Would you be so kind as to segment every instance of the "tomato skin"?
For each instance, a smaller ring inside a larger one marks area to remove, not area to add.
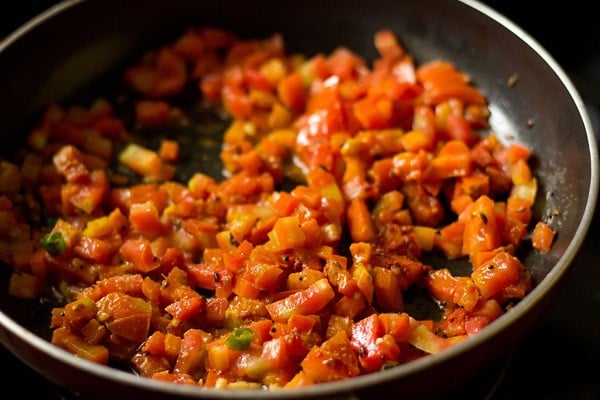
[[[457,139],[462,141],[470,145],[472,145],[477,139],[473,132],[470,124],[463,117],[459,115],[452,114],[447,117],[446,124],[446,131],[448,136],[452,139]]]
[[[472,161],[469,147],[461,140],[454,139],[445,143],[436,156],[429,165],[426,175],[429,179],[446,179],[454,177],[459,177],[468,175],[472,169]]]
[[[515,257],[506,252],[499,252],[488,262],[483,264],[474,271],[471,275],[481,294],[482,299],[488,299],[497,294],[505,288],[512,284],[517,282],[520,278],[520,273],[524,268],[520,261]]]
[[[68,210],[72,208],[75,210],[82,211],[87,214],[91,214],[98,209],[108,194],[108,179],[105,172],[102,170],[92,170],[89,175],[89,182],[79,185],[73,185],[73,193],[68,193],[69,185],[63,185],[63,193],[67,196],[63,198],[63,207]]]
[[[116,292],[108,293],[108,294],[96,302],[100,321],[104,323],[109,331],[114,334],[122,337],[136,343],[141,343],[146,339],[150,324],[150,320],[152,312],[152,308],[150,304],[142,299]]]
[[[476,333],[503,314],[502,308],[496,300],[490,299],[479,304],[470,314],[468,319],[465,323],[465,328],[466,334],[471,335]]]
[[[301,363],[302,370],[309,380],[313,382],[324,382],[345,379],[357,376],[360,372],[359,366],[355,354],[352,350],[352,346],[348,338],[344,332],[339,332],[318,347],[313,347]]]
[[[352,329],[351,341],[352,347],[358,355],[358,359],[362,368],[368,372],[373,372],[381,369],[386,362],[392,362],[397,360],[400,353],[400,349],[393,336],[384,332],[384,328],[377,314],[373,314],[353,324]]]
[[[546,253],[550,251],[554,237],[556,233],[547,223],[541,222],[537,222],[532,233],[532,243],[535,249],[541,252]]]
[[[233,277],[232,272],[226,269],[225,266],[211,263],[188,263],[186,266],[186,270],[194,284],[200,288],[211,290],[215,290],[217,293],[220,287],[222,288],[230,283]]]
[[[237,118],[243,119],[249,117],[252,112],[252,104],[247,94],[242,89],[227,85],[222,88],[221,93],[225,108],[229,114]]]
[[[296,216],[291,216],[279,218],[269,233],[269,238],[275,249],[279,249],[283,250],[301,248],[305,245],[306,237],[301,227],[299,218]]]
[[[326,278],[322,278],[304,290],[296,292],[281,300],[268,304],[266,307],[273,320],[278,321],[286,321],[292,314],[297,313],[305,315],[309,314],[313,314],[325,307],[330,300],[335,296],[334,292],[329,282]]]
[[[475,88],[468,85],[467,77],[456,69],[451,63],[441,60],[433,60],[418,67],[416,72],[417,78],[423,85],[425,89],[424,95],[427,103],[438,104],[453,98],[458,98],[469,104],[486,105],[486,100],[480,92]]]
[[[403,312],[404,313],[380,313],[379,318],[382,325],[383,329],[386,334],[390,334],[398,343],[403,343],[407,341],[410,333],[411,325],[410,318],[407,313]]]
[[[74,146],[68,145],[61,148],[53,157],[53,163],[58,173],[64,176],[68,183],[83,183],[89,178],[89,170],[83,161],[84,157],[80,150],[79,150]]]
[[[359,199],[355,199],[350,202],[347,211],[347,217],[349,228],[353,241],[358,242],[368,242],[373,240],[376,234],[373,222],[369,211],[365,202]]]
[[[336,163],[336,156],[332,150],[328,135],[324,133],[314,133],[313,128],[306,127],[299,130],[296,147],[296,151],[299,155],[300,159],[305,165],[308,170],[318,167],[322,167],[329,171],[333,171]],[[313,121],[328,116],[324,113],[316,115]]]
[[[263,350],[261,356],[261,358],[269,363],[269,368],[275,370],[280,369],[286,367],[287,364],[291,362],[291,359],[289,351],[291,346],[288,346],[284,337],[279,337],[268,341],[263,344]]]
[[[382,58],[385,59],[397,60],[404,55],[404,50],[398,42],[393,32],[386,30],[376,31],[374,38],[374,44]]]
[[[473,204],[469,205],[461,215],[464,223],[463,242],[463,254],[471,256],[477,252],[491,250],[501,245],[500,232],[497,227],[497,220],[494,208],[494,202],[489,196],[480,196]]]
[[[126,83],[135,90],[151,98],[159,98],[170,97],[179,94],[184,88],[187,78],[187,70],[184,60],[177,55],[173,50],[167,47],[163,47],[157,53],[152,63],[133,66],[127,69],[124,74],[124,79]]]
[[[306,99],[305,89],[301,77],[297,72],[292,74],[288,75],[278,83],[277,90],[278,95],[284,105],[295,113],[299,113],[304,107]]]
[[[480,298],[480,294],[477,286],[470,277],[455,277],[450,274],[449,270],[444,268],[435,271],[431,271],[425,278],[425,282],[429,290],[435,298],[451,304],[455,304],[463,308],[468,311],[472,311],[478,304]]]
[[[296,141],[295,149],[300,159],[306,166],[308,170],[321,166],[329,171],[333,171],[335,166],[337,156],[332,150],[330,139],[333,133],[344,131],[346,127],[344,115],[344,109],[339,90],[334,86],[323,88],[320,92],[312,96],[307,105],[306,114],[300,118],[296,124],[298,129],[298,135]]]
[[[146,127],[157,127],[162,125],[169,121],[170,117],[170,107],[168,103],[164,101],[140,100],[142,101],[137,102],[135,108],[136,118],[137,122]]]
[[[149,241],[145,239],[127,239],[119,249],[120,253],[125,260],[132,263],[135,268],[142,272],[147,272],[155,269],[159,267],[160,263],[155,255],[154,255]]]
[[[159,212],[154,203],[149,201],[144,203],[136,203],[131,205],[129,216],[129,220],[133,228],[143,234],[148,238],[153,239],[164,234],[165,229],[160,220]]]
[[[384,312],[402,312],[404,307],[404,302],[401,291],[401,284],[398,278],[390,269],[379,267],[373,267],[373,283],[375,298],[375,302],[380,309]]]
[[[199,329],[189,329],[184,334],[181,340],[180,351],[174,366],[173,372],[178,373],[194,373],[203,361],[203,352],[206,348],[206,344],[210,337],[207,333]]]
[[[107,262],[112,253],[112,250],[109,244],[103,240],[97,239],[96,238],[82,237],[74,247],[74,252],[80,256],[94,261],[99,263],[103,263]]]
[[[109,358],[109,353],[107,348],[103,345],[91,344],[88,343],[79,336],[71,332],[67,328],[61,327],[54,330],[52,334],[52,343],[66,350],[83,358],[100,364],[107,365]]]
[[[354,115],[364,129],[381,129],[390,127],[392,115],[392,104],[390,100],[386,99],[371,99],[367,97],[358,101],[353,104],[353,111]]]
[[[196,292],[185,287],[183,287],[177,295],[177,300],[165,307],[165,311],[167,312],[175,318],[185,322],[191,318],[204,310],[207,301]]]
[[[435,116],[434,112],[432,111],[430,107],[418,105],[419,106],[415,106],[413,119],[412,126],[412,130],[423,133],[426,139],[424,148],[428,150],[432,150],[437,138]]]

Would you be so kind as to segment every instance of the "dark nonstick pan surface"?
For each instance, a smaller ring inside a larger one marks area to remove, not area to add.
[[[529,145],[537,156],[536,172],[541,182],[536,213],[538,219],[552,208],[561,213],[554,221],[560,233],[550,255],[541,255],[531,251],[524,258],[538,286],[528,297],[478,336],[442,354],[391,370],[349,381],[283,393],[260,393],[261,397],[293,397],[373,393],[390,389],[425,397],[445,391],[491,362],[521,338],[553,299],[588,230],[597,195],[597,154],[590,123],[579,97],[558,65],[526,34],[506,20],[476,3],[451,1],[381,1],[364,4],[358,1],[287,4],[271,1],[250,4],[232,1],[210,3],[189,1],[175,1],[165,10],[162,1],[88,1],[63,3],[0,44],[0,98],[12,100],[4,106],[3,134],[7,142],[17,144],[37,114],[50,101],[81,96],[107,89],[97,83],[139,57],[144,49],[168,40],[189,25],[217,25],[236,31],[242,36],[266,36],[276,31],[283,33],[288,48],[306,53],[327,52],[342,44],[367,57],[373,57],[372,33],[382,27],[392,28],[418,62],[434,58],[447,58],[471,75],[491,102],[492,126],[506,141],[515,140]],[[83,362],[50,346],[43,338],[47,337],[47,320],[43,305],[24,304],[8,298],[4,290],[0,295],[0,338],[3,344],[28,364],[62,386],[94,397],[144,395],[162,398],[250,398],[257,394],[252,392],[197,391],[138,380],[129,374]],[[518,84],[511,88],[506,81],[516,73],[519,77]]]

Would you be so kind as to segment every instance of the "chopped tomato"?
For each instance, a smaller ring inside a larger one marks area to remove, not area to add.
[[[359,375],[360,371],[357,359],[351,348],[351,343],[344,332],[339,332],[324,342],[318,347],[313,347],[302,362],[302,370],[308,379],[313,382],[323,382],[346,379]]]
[[[141,343],[146,339],[150,325],[150,320],[152,312],[152,306],[145,300],[120,293],[114,292],[108,294],[96,303],[98,309],[97,313],[99,321],[105,324],[107,328],[111,333],[136,343]]]
[[[49,315],[52,343],[80,357],[106,365],[117,364],[133,369],[140,376],[165,382],[219,388],[295,388],[353,378],[438,353],[478,333],[533,289],[534,279],[518,257],[526,239],[542,254],[550,251],[557,231],[534,218],[539,183],[530,164],[533,150],[516,142],[506,146],[490,130],[486,95],[449,60],[437,59],[418,65],[391,30],[378,30],[372,37],[377,56],[371,63],[342,44],[327,54],[289,54],[279,33],[263,39],[243,39],[216,27],[190,27],[171,42],[150,50],[136,63],[124,69],[122,77],[131,93],[116,93],[117,104],[100,97],[89,106],[49,104],[13,159],[0,160],[0,261],[11,266],[8,295],[32,302],[56,293],[59,304]],[[225,121],[218,177],[188,167],[187,162],[205,157],[198,145],[216,147],[207,135]],[[441,318],[414,319],[414,295],[422,293],[440,305]],[[459,276],[443,260],[466,263]]]
[[[266,306],[268,312],[275,321],[286,320],[296,313],[306,315],[316,313],[326,306],[327,304],[335,295],[328,280],[324,278],[317,281],[310,286],[308,288],[292,294],[281,300],[271,303]]]
[[[546,253],[550,251],[556,233],[549,225],[541,221],[536,224],[532,233],[532,243],[534,247],[541,252]]]
[[[357,352],[359,361],[362,368],[369,373],[381,369],[384,364],[397,361],[401,350],[392,335],[385,333],[384,327],[376,314],[373,314],[353,324],[352,331],[351,341],[353,349]]]

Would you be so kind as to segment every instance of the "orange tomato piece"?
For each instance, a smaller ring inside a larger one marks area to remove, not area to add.
[[[53,330],[51,342],[56,345],[80,357],[99,364],[107,365],[109,358],[109,351],[105,346],[97,344],[91,344],[87,342],[82,338],[63,327]]]
[[[164,124],[170,120],[170,106],[166,101],[148,100],[140,100],[135,105],[136,120],[141,126],[148,127],[156,127]]]
[[[306,289],[291,294],[283,299],[267,304],[266,308],[269,314],[274,321],[287,321],[292,315],[296,313],[304,315],[314,314],[322,309],[334,298],[335,294],[328,280],[324,278],[314,283]]]
[[[486,300],[499,293],[508,286],[517,282],[520,278],[521,272],[524,268],[520,261],[514,256],[504,251],[500,251],[487,262],[480,265],[471,275],[473,281],[479,290],[482,299]]]
[[[306,100],[305,88],[299,73],[292,73],[283,78],[277,85],[277,93],[282,103],[290,110],[295,113],[301,112],[304,108]]]
[[[349,203],[347,210],[347,217],[350,233],[354,242],[367,242],[372,241],[375,237],[375,231],[373,221],[369,210],[365,202],[360,199],[354,199]]]
[[[464,210],[460,218],[464,224],[463,241],[463,253],[470,256],[478,252],[491,250],[501,245],[501,235],[498,229],[496,219],[496,214],[494,208],[494,202],[489,196],[481,196]]]
[[[360,371],[358,361],[355,354],[352,349],[350,341],[344,332],[339,332],[330,338],[317,347],[313,347],[301,363],[302,370],[308,380],[315,383],[347,379],[359,375]]]
[[[152,307],[150,303],[140,298],[117,292],[111,292],[96,302],[98,317],[101,322],[106,325],[107,329],[113,334],[122,337],[135,343],[141,343],[145,341],[150,327],[150,321],[152,314]]]
[[[549,252],[552,246],[556,232],[547,224],[541,221],[538,221],[535,226],[532,233],[532,244],[535,249],[541,252],[545,253]]]

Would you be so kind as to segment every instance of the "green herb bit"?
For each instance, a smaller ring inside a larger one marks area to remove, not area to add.
[[[67,247],[61,232],[53,232],[45,235],[41,238],[41,243],[44,248],[50,255],[55,256],[59,255],[63,253],[67,250]]]
[[[226,343],[231,349],[236,350],[246,350],[249,346],[254,336],[253,330],[249,328],[235,328],[227,339]]]

